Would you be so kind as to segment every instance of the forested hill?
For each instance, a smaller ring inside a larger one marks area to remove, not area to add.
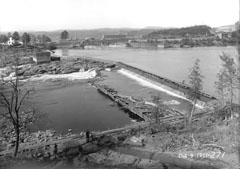
[[[146,37],[178,37],[183,37],[188,35],[191,36],[203,36],[210,35],[212,31],[212,28],[208,26],[204,25],[201,25],[197,26],[187,27],[181,28],[177,28],[165,29],[152,32],[145,36]]]

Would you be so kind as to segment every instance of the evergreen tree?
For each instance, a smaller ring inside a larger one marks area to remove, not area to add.
[[[37,38],[40,43],[52,42],[50,41],[52,41],[51,38],[50,38],[44,34],[40,35],[38,35]]]
[[[69,38],[69,35],[67,31],[65,29],[61,34],[61,40],[65,40]]]
[[[20,38],[20,37],[17,31],[15,31],[12,36],[13,39],[15,40],[19,40]]]
[[[189,118],[190,130],[192,130],[192,117],[195,110],[196,105],[197,101],[200,97],[200,91],[201,91],[203,87],[203,83],[202,79],[205,77],[202,74],[200,67],[200,60],[198,59],[196,59],[193,67],[190,71],[190,73],[188,77],[189,79],[189,83],[191,87],[191,89],[189,93],[189,97],[192,101],[192,108],[190,112],[189,113]]]
[[[218,93],[221,97],[223,103],[227,102],[229,104],[231,116],[232,118],[232,107],[234,96],[235,98],[234,92],[237,88],[238,86],[238,82],[237,67],[233,58],[229,55],[225,53],[224,52],[221,56],[220,54],[220,58],[222,62],[222,66],[220,71],[217,75],[218,81],[216,82],[215,83],[217,90]]]
[[[42,36],[42,43],[51,42],[51,39],[47,36],[44,34]]]
[[[8,41],[8,37],[6,35],[2,34],[1,36],[0,34],[0,43],[6,43]]]
[[[27,45],[30,41],[30,35],[28,33],[24,32],[22,36],[22,40],[25,45]]]

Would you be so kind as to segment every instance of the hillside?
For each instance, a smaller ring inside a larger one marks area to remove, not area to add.
[[[170,27],[159,27],[153,26],[149,26],[141,29],[135,30],[133,30],[128,32],[128,35],[137,37],[144,36],[148,35],[148,34],[153,32],[156,31],[168,29],[172,28]]]
[[[135,31],[138,29],[124,28],[101,28],[99,29],[94,29],[76,30],[67,30],[69,34],[70,38],[74,39],[78,38],[79,39],[92,38],[101,39],[104,34],[128,34],[128,32]],[[36,35],[41,34],[45,34],[50,37],[53,41],[57,41],[60,39],[60,35],[63,30],[55,30],[57,31],[41,32],[32,32]]]
[[[105,28],[93,29],[75,30],[66,30],[69,32],[70,38],[75,39],[77,38],[80,39],[90,38],[101,39],[104,34],[126,34],[131,36],[135,36],[140,37],[138,36],[146,35],[154,31],[164,29],[166,28],[158,27],[147,27],[145,28],[140,29],[138,28]],[[63,30],[58,30],[54,31],[42,31],[30,32],[36,35],[43,34],[44,34],[50,37],[53,41],[57,41],[60,39],[60,35]]]
[[[187,35],[198,36],[205,36],[206,34],[210,34],[215,30],[208,26],[202,25],[198,25],[200,26],[195,26],[182,28],[162,27],[157,27],[151,26],[143,28],[105,28],[93,29],[67,30],[69,34],[70,39],[81,39],[90,38],[101,39],[104,34],[126,34],[130,36],[139,37],[143,36],[144,37],[174,37],[179,38],[183,37]],[[54,41],[59,41],[60,39],[60,35],[63,30],[53,30],[55,31],[19,31],[20,35],[21,35],[25,32],[31,33],[35,35],[40,35],[44,34],[51,38]]]
[[[204,25],[201,25],[197,26],[188,27],[180,28],[174,28],[161,30],[155,31],[152,32],[145,36],[148,37],[157,37],[162,38],[166,37],[179,38],[189,35],[190,36],[202,36],[209,35],[211,34],[211,30],[212,28],[208,26]]]

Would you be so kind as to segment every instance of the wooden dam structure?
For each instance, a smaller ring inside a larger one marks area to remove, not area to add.
[[[186,96],[191,91],[191,87],[188,85],[180,82],[174,81],[168,78],[157,75],[141,69],[129,65],[121,62],[117,62],[116,64],[121,68],[122,68],[135,73],[136,74],[141,76],[154,82],[156,82],[172,89],[177,92],[183,94],[181,95]],[[207,102],[214,100],[216,100],[216,97],[215,97],[203,92],[199,92],[200,97],[199,100],[206,103]]]
[[[118,94],[118,92],[116,90],[105,85],[100,85],[96,84],[94,85],[97,89],[97,90],[107,96],[112,100],[122,107],[126,110],[133,114],[137,116],[141,119],[147,122],[154,120],[152,118],[153,113],[155,112],[157,107],[153,105],[149,104],[146,104],[143,100],[139,100],[134,98],[130,96],[125,96]],[[179,116],[180,117],[184,117],[185,115],[179,111],[176,110],[169,107],[167,108],[166,108],[163,114],[163,118],[164,116],[166,120],[167,117],[175,117]]]
[[[100,92],[105,95],[125,109],[133,115],[137,116],[143,122],[138,122],[124,127],[113,129],[96,133],[96,136],[108,135],[112,135],[117,136],[132,130],[137,129],[141,127],[147,127],[153,119],[152,115],[156,110],[156,106],[147,103],[142,100],[136,99],[130,96],[124,96],[120,94],[114,89],[107,86],[97,84],[93,84],[97,89]],[[189,93],[190,87],[185,84],[175,82],[166,78],[161,77],[134,67],[120,62],[116,62],[106,61],[102,59],[91,59],[93,60],[97,60],[105,62],[114,65],[118,68],[123,68],[133,72],[142,76],[149,79],[167,86],[174,90],[179,91],[183,93]],[[78,146],[85,143],[85,137],[79,136],[80,135],[74,136],[70,136],[66,138],[52,140],[47,142],[40,143],[32,143],[21,145],[19,150],[23,153],[28,151],[37,152],[39,148],[41,150],[48,146],[53,146],[56,144],[61,147],[61,146],[68,142],[77,142]],[[186,118],[185,114],[172,108],[167,107],[160,118],[161,123],[173,125],[178,123],[182,123]],[[200,95],[200,101],[207,103],[208,102],[216,99],[216,98],[205,93],[201,92]],[[212,112],[203,112],[196,114],[194,114],[192,119],[195,120],[212,114]],[[0,156],[9,155],[13,153],[13,149],[11,149],[0,152]]]

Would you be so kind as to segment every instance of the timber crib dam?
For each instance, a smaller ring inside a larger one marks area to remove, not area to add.
[[[187,96],[191,90],[191,88],[189,85],[171,80],[165,77],[162,77],[160,76],[149,72],[121,62],[116,62],[116,65],[123,69],[125,69],[137,75],[141,76],[141,78],[146,78],[144,79],[149,80],[154,83],[154,82],[163,85],[160,87],[166,88],[166,89],[171,91],[184,97],[188,97]],[[208,94],[203,92],[199,92],[200,98],[198,99],[198,103],[201,105],[206,105],[204,104],[210,101],[218,99],[217,98]]]

